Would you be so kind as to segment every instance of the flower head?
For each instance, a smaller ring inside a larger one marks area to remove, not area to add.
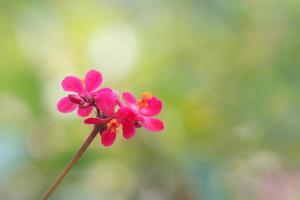
[[[101,73],[95,70],[90,70],[86,75],[84,80],[82,81],[78,78],[74,76],[67,76],[62,82],[63,89],[68,92],[73,92],[59,101],[56,108],[61,112],[66,113],[74,111],[77,108],[78,115],[83,116],[88,116],[95,107],[98,116],[89,118],[83,121],[87,124],[101,125],[101,130],[99,130],[101,138],[101,143],[106,147],[110,146],[115,142],[117,134],[122,131],[124,139],[130,139],[136,134],[136,128],[144,127],[148,130],[156,132],[160,131],[164,129],[164,125],[162,121],[153,117],[160,113],[162,109],[162,101],[155,97],[151,93],[147,92],[142,93],[141,97],[138,101],[131,93],[127,92],[121,94],[125,103],[123,103],[119,97],[118,92],[109,88],[104,88],[100,90],[98,88],[102,82],[102,77]]]
[[[64,91],[69,92],[73,92],[67,96],[60,99],[57,105],[58,110],[63,113],[68,113],[73,111],[77,108],[77,114],[83,117],[87,116],[92,112],[93,108],[94,101],[94,97],[98,89],[101,84],[103,79],[101,73],[95,70],[91,70],[87,72],[87,73],[84,79],[82,80],[75,76],[66,76],[62,82],[62,87]]]
[[[126,139],[132,138],[135,134],[135,129],[134,125],[132,121],[130,121],[130,116],[126,109],[125,107],[119,107],[118,111],[115,111],[117,105],[120,105],[119,100],[117,94],[113,90],[109,89],[105,89],[96,94],[95,101],[96,105],[99,110],[102,114],[102,115],[95,118],[89,118],[84,121],[87,124],[105,124],[106,128],[101,134],[101,141],[104,146],[109,146],[113,144],[116,138],[116,135],[121,128],[123,132],[123,137]]]
[[[149,130],[155,132],[160,131],[164,129],[164,125],[162,121],[158,119],[153,117],[157,115],[161,112],[162,108],[162,102],[158,98],[154,97],[151,93],[147,92],[142,93],[141,96],[140,100],[137,100],[131,93],[127,92],[126,92],[122,95],[125,102],[131,110],[136,116],[135,119],[135,123],[137,126],[140,125]]]

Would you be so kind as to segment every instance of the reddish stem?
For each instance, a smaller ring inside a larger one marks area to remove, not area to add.
[[[67,165],[54,181],[52,184],[44,194],[41,199],[42,200],[47,200],[50,196],[55,190],[65,177],[68,173],[81,157],[91,143],[100,131],[101,127],[99,127],[95,125],[94,128],[88,137],[77,152],[76,153]]]

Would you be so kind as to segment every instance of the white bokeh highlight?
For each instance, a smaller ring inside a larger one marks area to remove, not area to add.
[[[127,75],[132,69],[138,58],[139,49],[138,46],[138,40],[136,32],[134,31],[132,27],[126,24],[116,24],[105,28],[94,35],[90,40],[88,47],[88,56],[93,67],[101,71],[105,76],[105,81],[116,81],[122,78]]]

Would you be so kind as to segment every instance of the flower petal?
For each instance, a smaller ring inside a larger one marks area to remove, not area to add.
[[[107,87],[106,88],[102,88],[94,92],[94,95],[96,95],[100,92],[107,91],[113,91],[111,88]]]
[[[62,82],[62,86],[65,92],[66,91],[80,93],[84,92],[84,90],[82,82],[78,77],[72,76],[67,76],[67,78],[66,76]]]
[[[107,116],[112,116],[114,113],[116,102],[116,97],[113,91],[111,90],[104,90],[97,93],[97,94],[95,98],[96,105],[100,111],[101,111]]]
[[[89,118],[83,121],[85,122],[83,123],[88,124],[102,124],[107,122],[111,119],[109,118],[105,119],[97,118]]]
[[[136,129],[133,123],[128,121],[124,121],[123,123],[122,121],[122,125],[123,135],[125,139],[129,139],[133,137],[135,135]]]
[[[81,108],[79,107],[77,111],[77,114],[82,117],[86,117],[87,116],[92,112],[93,108],[94,107],[90,106],[86,108]]]
[[[58,111],[59,111],[63,113],[68,113],[74,111],[76,109],[77,105],[73,104],[69,99],[68,97],[63,97],[65,98],[60,99],[58,103],[57,102],[57,107]]]
[[[148,130],[156,132],[161,131],[164,129],[164,125],[162,121],[156,118],[144,117],[142,122],[141,120],[141,122],[144,128],[148,129]]]
[[[92,92],[98,88],[101,84],[103,80],[102,75],[100,72],[93,69],[94,70],[91,70],[86,74],[85,79],[85,88],[87,92]]]
[[[124,92],[122,95],[122,96],[124,100],[127,105],[134,109],[137,109],[138,108],[138,104],[137,100],[132,94],[128,92]]]
[[[116,132],[106,131],[108,130],[104,131],[101,134],[101,143],[104,145],[102,146],[108,147],[112,145],[116,139]]]
[[[162,104],[161,100],[158,99],[154,97],[148,101],[147,104],[148,104],[146,108],[142,108],[140,109],[140,113],[145,116],[153,116],[157,115],[161,112],[162,108]]]
[[[117,119],[121,121],[125,120],[134,121],[138,120],[137,114],[132,111],[129,107],[123,106],[121,107],[120,108],[116,114],[116,117],[119,118]]]

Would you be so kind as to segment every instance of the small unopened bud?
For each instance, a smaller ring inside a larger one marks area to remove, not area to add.
[[[140,121],[136,121],[134,124],[136,128],[141,128],[142,126],[141,122]]]
[[[76,104],[82,104],[83,102],[82,98],[79,96],[75,94],[70,94],[72,95],[68,95],[69,100],[73,103]]]

